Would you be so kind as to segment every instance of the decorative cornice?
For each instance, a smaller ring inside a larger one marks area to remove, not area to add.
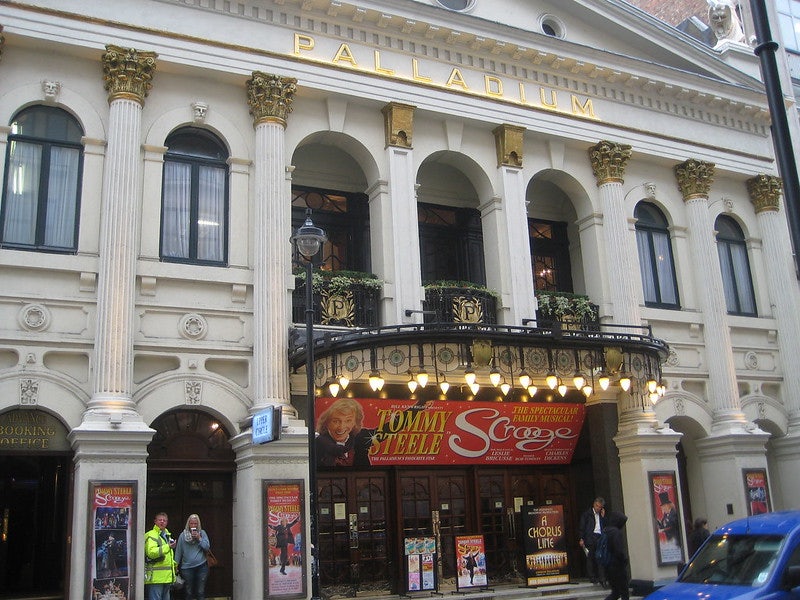
[[[598,186],[605,184],[614,182],[621,183],[624,181],[624,173],[625,167],[632,154],[630,145],[616,143],[604,140],[594,146],[589,148],[589,156],[593,172],[596,178]]]
[[[690,159],[673,167],[678,184],[679,189],[685,202],[698,198],[708,198],[711,186],[714,180],[715,164],[694,159]]]
[[[384,116],[384,122],[386,142],[386,147],[392,146],[410,149],[412,148],[413,129],[414,106],[395,102],[391,102],[382,108],[382,112]]]
[[[136,101],[143,106],[144,100],[152,87],[152,78],[155,71],[157,54],[153,52],[138,51],[132,48],[127,49],[112,45],[106,45],[106,50],[102,57],[104,89],[108,92],[108,99],[109,103],[117,99],[128,99]]]
[[[498,166],[523,167],[524,136],[525,128],[508,124],[503,124],[493,130],[497,155],[497,162]]]
[[[247,102],[254,120],[254,125],[267,122],[276,122],[285,127],[288,114],[292,112],[292,103],[297,87],[297,79],[262,72],[254,71],[246,83],[247,87]]]
[[[757,214],[766,211],[778,211],[780,206],[780,197],[782,193],[782,180],[778,177],[762,174],[756,176],[747,180],[746,183],[751,202]]]

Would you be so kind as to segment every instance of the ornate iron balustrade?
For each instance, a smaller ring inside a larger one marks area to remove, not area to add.
[[[379,300],[380,290],[355,283],[342,290],[340,286],[330,285],[329,281],[323,280],[314,284],[313,294],[314,324],[349,327],[376,327],[379,323]],[[292,298],[292,320],[296,323],[301,323],[305,321],[305,280],[297,278]]]
[[[497,323],[497,301],[493,294],[489,291],[466,287],[448,286],[430,286],[425,289],[424,309],[426,313],[425,318],[425,323],[448,323],[481,324],[493,325]]]

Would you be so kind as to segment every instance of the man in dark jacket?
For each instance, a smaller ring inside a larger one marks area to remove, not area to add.
[[[605,583],[605,575],[596,560],[595,553],[597,542],[603,529],[605,521],[605,511],[604,506],[605,502],[602,497],[597,497],[594,501],[592,507],[583,513],[580,518],[579,527],[580,536],[579,544],[584,551],[587,559],[587,571],[592,583]]]
[[[629,517],[617,511],[611,511],[606,516],[606,524],[603,530],[607,538],[610,561],[605,570],[606,576],[611,588],[610,593],[604,600],[629,600],[628,555],[622,530]]]

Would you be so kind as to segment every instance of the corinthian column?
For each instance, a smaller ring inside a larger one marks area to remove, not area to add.
[[[715,170],[715,164],[691,159],[674,167],[674,171],[687,211],[690,249],[693,257],[695,282],[700,306],[704,319],[705,358],[708,365],[709,381],[708,394],[713,413],[713,428],[745,423],[745,418],[741,410],[729,327],[727,321],[727,315],[722,276],[717,250],[713,224],[709,212],[708,197]]]
[[[247,82],[247,101],[254,121],[255,135],[255,203],[253,228],[254,236],[254,338],[253,361],[254,401],[252,412],[256,412],[268,404],[283,404],[285,412],[296,413],[289,401],[289,378],[286,351],[288,344],[288,300],[286,278],[290,270],[291,248],[289,242],[291,233],[290,186],[284,148],[284,136],[287,119],[296,89],[296,79],[255,71]]]
[[[93,396],[89,403],[89,411],[135,411],[132,395],[134,290],[135,286],[136,236],[141,190],[141,114],[156,66],[156,54],[108,45],[102,57],[104,89],[108,92],[109,110],[108,136],[102,186],[101,232],[98,283],[97,318]]]
[[[778,484],[774,491],[779,492],[774,509],[789,508],[795,505],[800,492],[800,479],[796,475],[800,470],[800,378],[796,377],[800,370],[800,320],[795,308],[800,305],[797,282],[788,277],[794,270],[790,241],[784,215],[780,215],[781,182],[779,178],[762,174],[748,180],[747,187],[761,230],[769,295],[778,327],[778,343],[783,371],[781,397],[789,417],[786,435],[773,438],[771,443],[776,457],[777,478],[774,474],[772,480]]]

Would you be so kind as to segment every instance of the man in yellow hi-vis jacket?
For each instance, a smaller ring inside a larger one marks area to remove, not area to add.
[[[175,580],[175,573],[174,550],[176,543],[167,529],[168,517],[166,513],[160,512],[155,515],[153,528],[145,533],[144,545],[145,555],[145,600],[170,600],[171,585]]]

